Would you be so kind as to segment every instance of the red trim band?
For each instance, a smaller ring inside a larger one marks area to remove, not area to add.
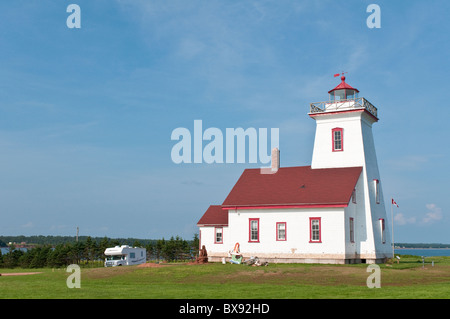
[[[348,204],[306,204],[304,205],[277,205],[269,206],[271,205],[261,206],[236,206],[222,207],[223,210],[238,209],[243,209],[241,210],[248,209],[276,209],[297,208],[337,208],[348,207]]]
[[[357,112],[362,113],[366,112],[369,115],[374,118],[377,123],[379,119],[368,111],[367,109],[359,108],[358,109],[348,110],[332,111],[328,111],[313,113],[309,113],[308,115],[312,118],[316,117],[317,116],[321,116],[331,114],[346,113],[350,113]]]

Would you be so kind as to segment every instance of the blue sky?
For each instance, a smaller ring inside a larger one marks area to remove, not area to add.
[[[98,0],[48,1],[7,0],[0,4],[0,235],[74,235],[79,225],[81,235],[117,237],[158,238],[178,235],[190,240],[197,231],[196,223],[210,204],[221,204],[245,167],[259,167],[254,164],[174,164],[170,156],[172,147],[171,132],[180,126],[193,130],[194,120],[201,119],[204,128],[280,128],[281,166],[303,166],[311,163],[315,124],[308,116],[309,103],[327,99],[327,92],[340,82],[333,74],[346,70],[347,82],[378,108],[380,120],[373,129],[387,210],[390,216],[389,198],[394,197],[401,208],[395,210],[395,242],[450,242],[450,224],[448,195],[450,171],[448,138],[450,131],[447,123],[450,113],[447,101],[449,86],[450,25],[448,21],[449,1],[232,1],[216,0],[204,1]],[[381,29],[371,29],[366,26],[367,5],[377,3],[381,9]],[[66,8],[72,2],[81,7],[81,29],[68,29]]]

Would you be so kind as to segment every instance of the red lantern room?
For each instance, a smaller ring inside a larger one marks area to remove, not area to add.
[[[352,87],[345,82],[345,76],[341,75],[341,83],[333,89],[328,92],[330,96],[330,101],[335,101],[353,99],[357,98],[358,96],[359,91],[355,88]]]

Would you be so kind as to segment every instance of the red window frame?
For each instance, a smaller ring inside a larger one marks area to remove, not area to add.
[[[333,128],[332,131],[332,151],[334,152],[338,152],[343,151],[343,128]],[[340,133],[340,148],[336,148],[336,142],[335,133],[338,132]]]
[[[260,237],[260,227],[259,218],[249,218],[249,243],[259,243]],[[252,222],[256,221],[257,228],[256,232],[257,230],[256,236],[257,234],[257,239],[252,239]]]
[[[276,225],[276,241],[286,241],[287,239],[287,227],[286,222],[277,222]],[[279,234],[279,225],[281,225],[284,224],[284,239],[280,239]]]
[[[223,244],[223,227],[215,227],[214,230],[214,244]],[[220,229],[221,229],[221,232],[222,236],[221,241],[217,241],[217,230]]]
[[[310,222],[310,243],[319,243],[323,242],[321,240],[321,217],[311,217],[309,218]],[[313,230],[313,223],[314,221],[318,221],[318,239],[313,238],[314,234],[315,233],[313,232],[317,230]]]

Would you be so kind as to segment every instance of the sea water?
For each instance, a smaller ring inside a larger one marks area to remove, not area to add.
[[[397,248],[394,250],[395,254],[402,255],[407,255],[422,256],[426,257],[439,256],[450,256],[450,249],[443,248],[441,249],[429,248],[425,249],[413,248]]]
[[[2,255],[8,254],[7,253],[11,250],[8,247],[0,247],[0,248]],[[27,248],[17,248],[14,250],[21,250],[25,252],[27,251]]]

